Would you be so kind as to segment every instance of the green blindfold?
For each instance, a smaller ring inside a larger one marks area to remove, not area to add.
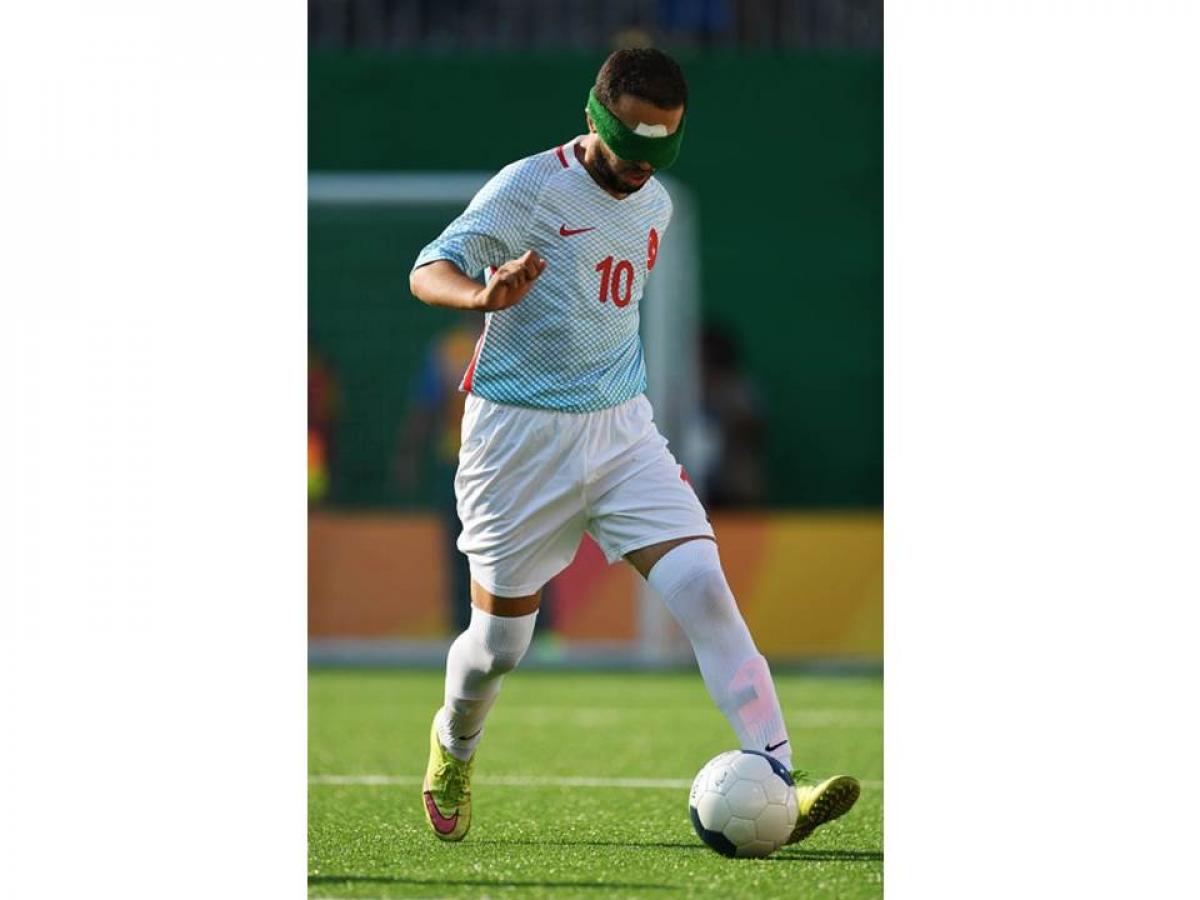
[[[667,168],[674,163],[680,151],[685,126],[686,116],[681,121],[674,133],[659,137],[638,134],[627,126],[599,101],[592,89],[588,96],[587,109],[602,140],[622,160],[637,162],[648,162],[657,169]]]

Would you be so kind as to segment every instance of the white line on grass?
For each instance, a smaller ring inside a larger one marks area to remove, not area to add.
[[[649,778],[612,778],[581,776],[479,776],[473,782],[480,785],[534,787],[580,787],[646,789],[686,789],[691,787],[691,779]],[[393,775],[366,774],[362,775],[312,775],[308,780],[313,785],[372,786],[416,786],[422,784],[424,778],[414,775]],[[878,788],[882,786],[882,780],[864,780],[860,782],[866,788]]]

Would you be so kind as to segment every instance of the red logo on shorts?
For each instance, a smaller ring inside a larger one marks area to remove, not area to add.
[[[655,229],[651,228],[649,232],[647,254],[647,269],[652,270],[655,264],[658,248],[658,235]]]
[[[692,484],[690,477],[685,469],[681,464],[680,469],[680,476],[681,480],[690,485]]]

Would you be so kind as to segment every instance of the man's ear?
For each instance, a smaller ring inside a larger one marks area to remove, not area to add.
[[[596,133],[597,129],[596,128],[593,120],[589,113],[585,109],[585,117],[588,127],[589,133]]]

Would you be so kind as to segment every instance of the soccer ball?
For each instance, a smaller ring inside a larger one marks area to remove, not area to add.
[[[727,857],[765,857],[783,845],[791,835],[798,817],[798,803],[792,776],[780,762],[764,753],[746,750],[736,750],[723,753],[710,760],[700,771],[693,782],[689,799],[690,818],[697,835],[710,848]]]

